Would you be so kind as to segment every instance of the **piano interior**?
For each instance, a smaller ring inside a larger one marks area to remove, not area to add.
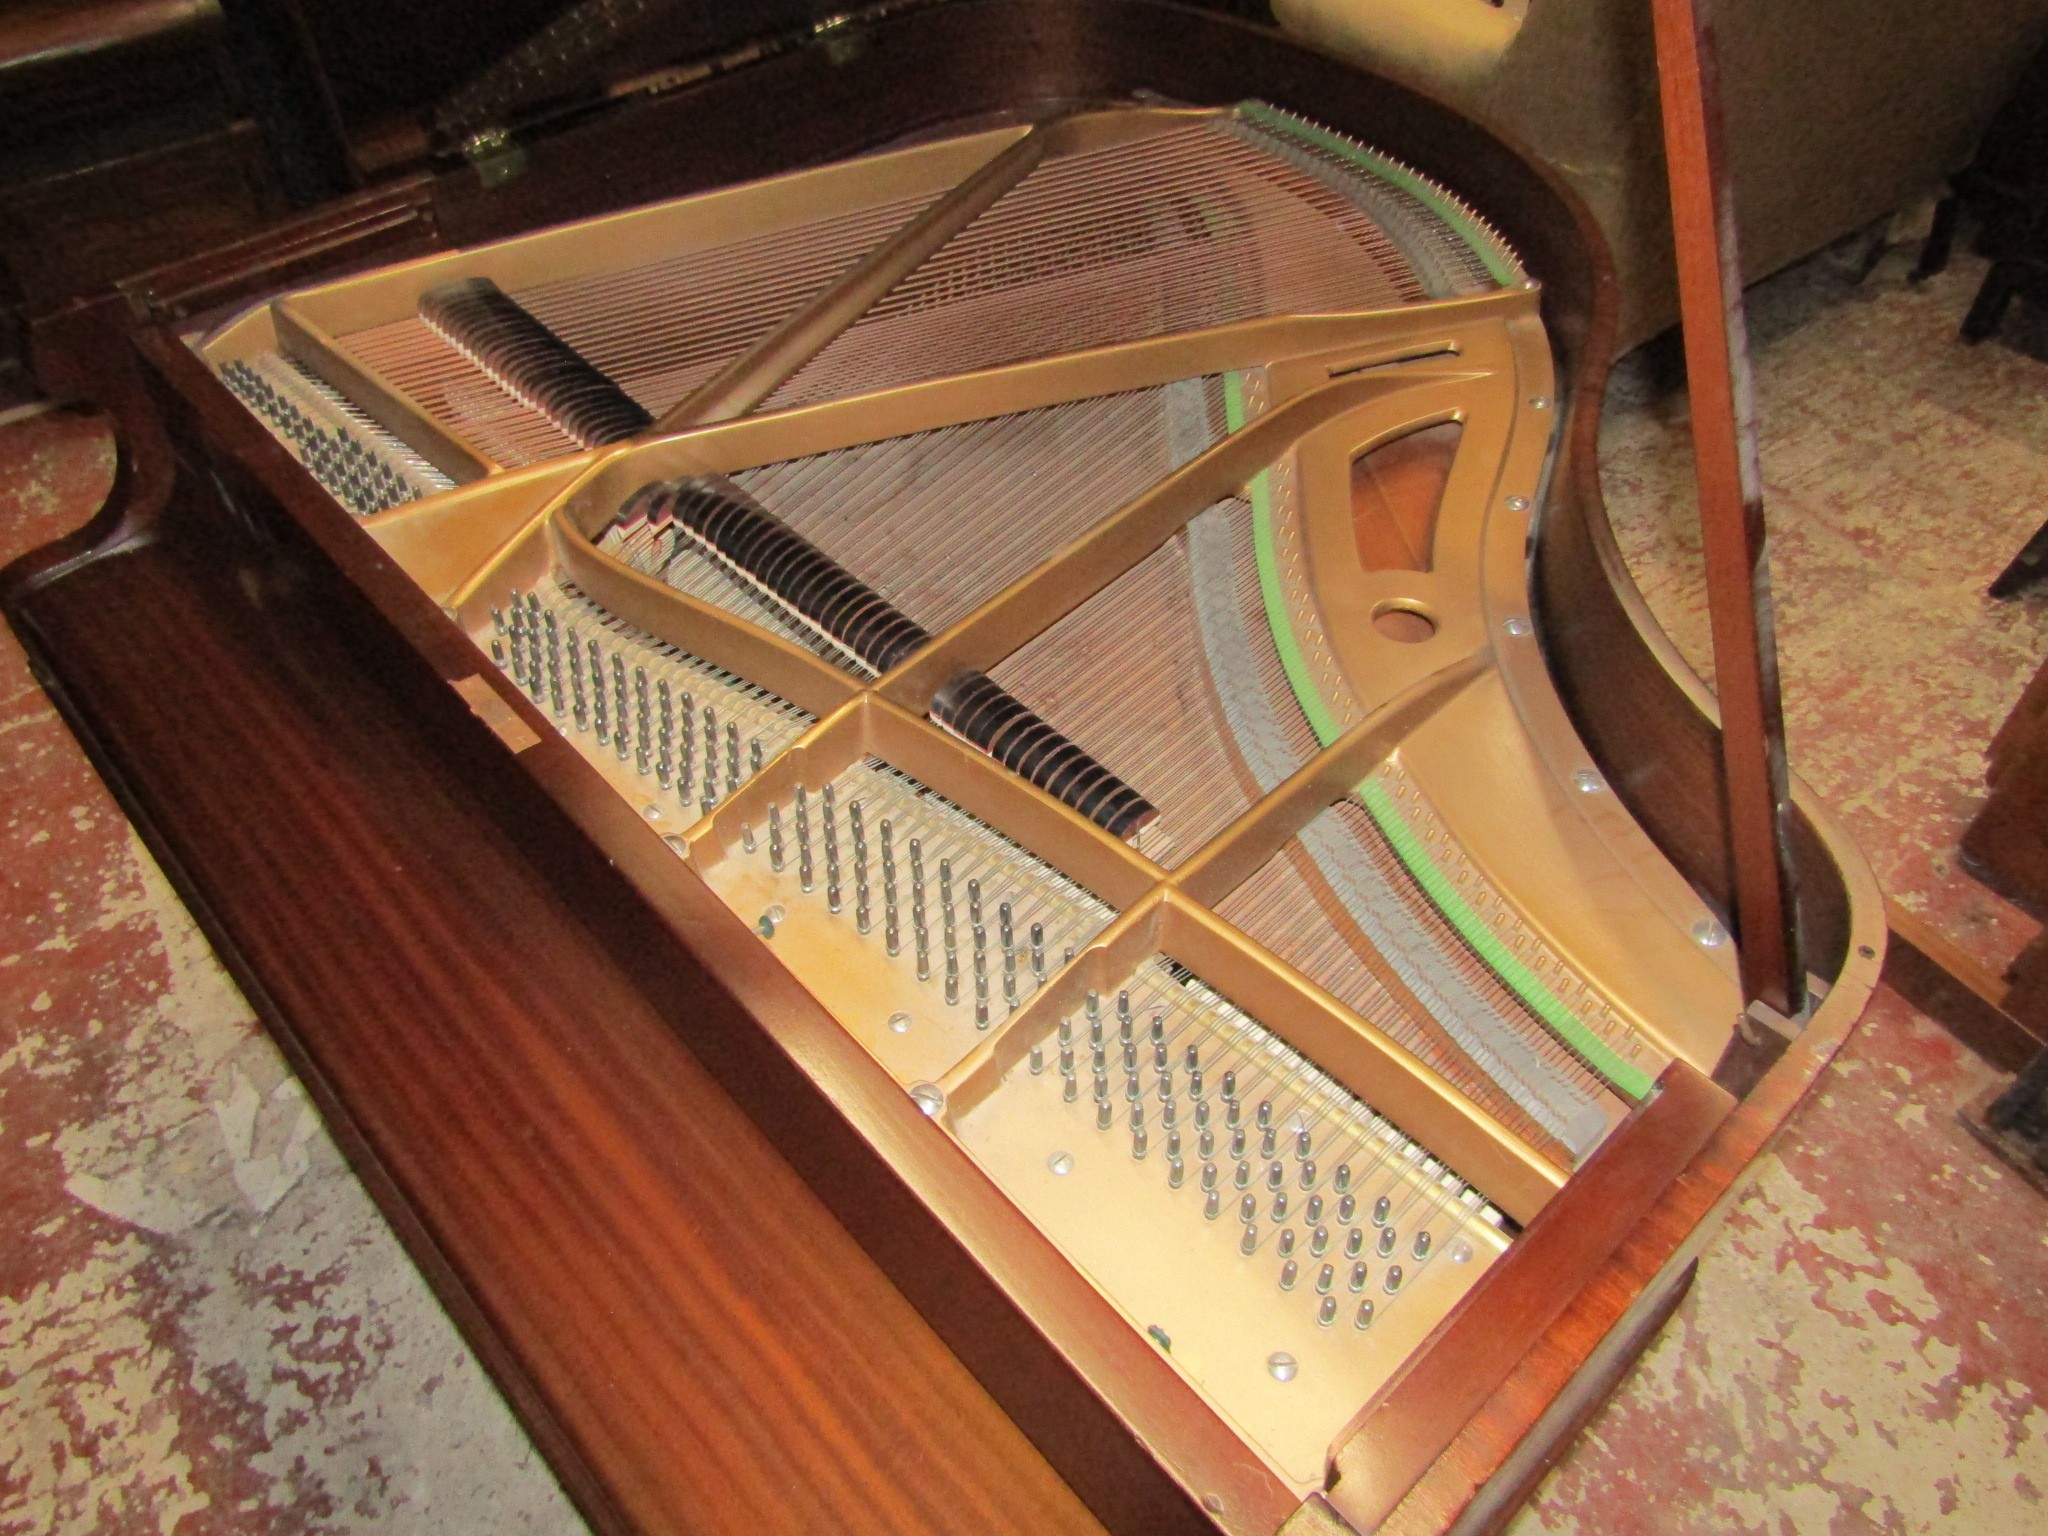
[[[1742,1011],[1730,947],[1713,916],[1611,793],[1547,680],[1528,567],[1562,411],[1536,289],[1507,245],[1456,194],[1369,147],[1256,101],[1201,111],[1147,102],[929,135],[870,156],[286,292],[192,342],[220,377],[674,851],[676,880],[703,880],[894,1081],[1289,1487],[1322,1488],[1334,1445],[1676,1062],[1711,1075]]]

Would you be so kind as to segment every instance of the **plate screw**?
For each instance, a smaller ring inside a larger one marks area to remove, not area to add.
[[[910,1089],[910,1095],[919,1108],[927,1117],[936,1118],[944,1111],[946,1102],[944,1091],[935,1084],[921,1081]]]
[[[1507,498],[1505,504],[1508,510],[1519,513],[1528,511],[1530,506],[1529,498],[1518,495],[1514,495]]]
[[[892,1033],[901,1034],[907,1033],[911,1027],[911,1018],[906,1012],[898,1012],[891,1015],[887,1022],[887,1027]]]
[[[1573,787],[1583,794],[1596,794],[1605,788],[1604,782],[1598,773],[1590,769],[1581,769],[1574,772],[1572,779]]]
[[[1049,1156],[1047,1165],[1050,1172],[1057,1176],[1065,1176],[1070,1173],[1075,1165],[1075,1161],[1071,1153],[1064,1151],[1058,1151]]]
[[[1528,619],[1519,615],[1510,617],[1504,622],[1504,629],[1509,636],[1521,637],[1529,634],[1532,627]]]
[[[1727,937],[1726,931],[1713,918],[1702,918],[1692,926],[1691,935],[1697,943],[1706,948],[1718,948],[1725,942]]]
[[[1298,1363],[1293,1355],[1284,1351],[1276,1351],[1267,1358],[1267,1369],[1275,1380],[1285,1383],[1294,1379],[1298,1370]]]

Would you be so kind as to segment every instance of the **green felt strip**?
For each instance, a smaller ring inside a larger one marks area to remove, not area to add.
[[[1507,286],[1519,280],[1516,270],[1501,252],[1495,239],[1454,201],[1446,197],[1442,189],[1410,169],[1318,125],[1280,111],[1261,101],[1246,101],[1237,108],[1241,117],[1329,152],[1406,191],[1442,219],[1478,257],[1498,283]]]
[[[1638,1100],[1648,1095],[1654,1083],[1648,1074],[1622,1060],[1610,1046],[1567,1008],[1543,982],[1520,961],[1463,898],[1441,868],[1434,863],[1382,784],[1369,779],[1356,790],[1359,798],[1403,864],[1454,929],[1504,983],[1600,1075],[1624,1095]]]
[[[1256,565],[1262,598],[1272,635],[1290,685],[1320,743],[1327,748],[1341,733],[1341,725],[1325,704],[1310,674],[1286,611],[1272,536],[1270,471],[1261,471],[1250,483]],[[1245,419],[1242,376],[1234,371],[1224,374],[1226,421],[1230,432],[1241,430]]]
[[[1355,793],[1400,861],[1444,917],[1496,976],[1616,1090],[1635,1100],[1647,1096],[1654,1082],[1645,1072],[1623,1061],[1604,1040],[1573,1014],[1544,983],[1519,960],[1463,898],[1452,881],[1435,862],[1383,786],[1369,779]],[[1256,560],[1261,592],[1271,633],[1289,683],[1319,742],[1327,748],[1343,730],[1316,687],[1295,636],[1282,593],[1271,519],[1270,471],[1263,471],[1250,483]],[[1223,378],[1228,430],[1241,430],[1245,420],[1242,376],[1232,371]]]

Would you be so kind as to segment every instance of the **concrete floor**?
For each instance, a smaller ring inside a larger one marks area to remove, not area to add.
[[[0,1534],[575,1532],[575,1516],[341,1161],[278,1057],[38,689],[10,637],[0,639]],[[1882,993],[1861,1029],[1754,1172],[1671,1326],[1514,1526],[1515,1533],[2031,1533],[2048,1527],[2048,1226],[2040,1200],[1955,1127],[1952,1111],[1989,1081],[1983,1068],[1896,997]],[[2048,366],[1999,345],[1965,350],[1952,337],[1979,270],[1967,262],[1916,293],[1895,257],[1861,288],[1825,257],[1759,291],[1754,310],[1792,760],[1859,836],[1885,888],[1989,963],[2003,963],[2038,926],[1954,870],[1955,840],[1981,790],[1981,748],[2048,646],[2048,598],[1989,605],[1981,587],[2048,512]],[[1617,384],[1606,425],[1607,480],[1625,545],[1655,609],[1695,660],[1705,653],[1681,404],[1638,367]],[[95,422],[49,414],[0,429],[0,559],[47,541],[88,514],[110,475],[109,447]]]

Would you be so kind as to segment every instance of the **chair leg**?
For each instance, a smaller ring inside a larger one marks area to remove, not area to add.
[[[2009,598],[2048,572],[2048,524],[2043,524],[1987,589],[1987,595],[1994,599]]]
[[[1920,256],[1908,279],[1909,283],[1916,285],[1945,270],[1950,259],[1961,212],[1961,196],[1952,192],[1937,205],[1930,231],[1923,245]]]
[[[1960,334],[1964,341],[1974,344],[1986,339],[1996,331],[2019,285],[2023,269],[2020,263],[2010,260],[2001,260],[1993,263],[1961,325]]]
[[[2048,1051],[2044,1051],[2020,1073],[2013,1084],[1990,1105],[1984,1116],[1986,1124],[1994,1131],[2030,1149],[2037,1166],[2048,1169]]]

